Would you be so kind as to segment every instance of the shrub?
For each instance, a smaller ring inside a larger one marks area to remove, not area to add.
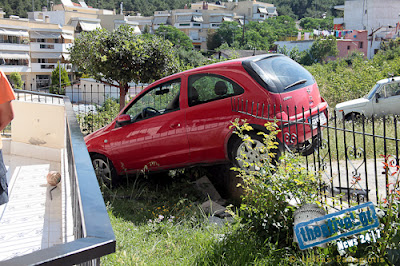
[[[298,205],[317,202],[320,186],[322,186],[319,176],[307,171],[304,167],[301,167],[298,156],[288,152],[278,159],[278,164],[274,163],[277,159],[271,151],[277,148],[276,136],[279,132],[278,127],[275,123],[267,123],[265,126],[269,134],[261,132],[257,134],[264,136],[264,147],[254,148],[254,152],[259,153],[263,159],[254,167],[257,171],[251,171],[243,169],[234,168],[242,179],[243,194],[238,218],[240,222],[246,224],[256,231],[259,236],[272,243],[277,243],[279,247],[286,247],[291,246],[293,234],[293,213]],[[251,126],[245,122],[241,124],[236,120],[233,124],[237,133],[246,144],[248,149],[253,149],[251,144],[252,140],[245,132],[253,130]],[[238,159],[245,162],[246,158],[243,157]]]

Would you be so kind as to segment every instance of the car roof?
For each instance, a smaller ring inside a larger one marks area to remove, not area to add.
[[[279,56],[283,56],[282,54],[278,54],[274,53],[276,54],[264,54],[260,55],[241,58],[228,60],[207,65],[191,69],[181,72],[168,76],[156,81],[149,85],[150,86],[157,83],[161,83],[165,81],[166,80],[174,79],[174,77],[176,77],[187,74],[188,75],[198,72],[210,70],[218,68],[222,68],[228,66],[242,65],[243,62],[254,62],[270,57]]]
[[[395,76],[397,77],[392,77],[383,79],[378,81],[377,84],[384,84],[394,82],[400,82],[400,76]]]

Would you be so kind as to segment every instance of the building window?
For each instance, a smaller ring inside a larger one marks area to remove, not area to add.
[[[44,43],[47,41],[44,39],[37,39],[37,42]]]
[[[347,46],[347,50],[350,50],[350,46]]]
[[[190,23],[182,23],[180,24],[178,25],[180,26],[190,26]]]
[[[54,49],[54,45],[42,44],[40,45],[40,49]]]
[[[193,26],[201,26],[201,24],[197,23],[193,23]]]
[[[360,42],[359,44],[359,48],[362,49],[363,47],[363,42]]]
[[[47,63],[47,59],[41,58],[39,58],[38,61],[38,63]]]

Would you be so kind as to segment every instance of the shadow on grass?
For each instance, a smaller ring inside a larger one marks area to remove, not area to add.
[[[166,216],[173,216],[179,218],[183,218],[198,210],[195,203],[201,202],[204,198],[194,187],[192,183],[194,180],[191,176],[189,171],[176,172],[173,177],[167,172],[158,173],[147,175],[138,175],[128,176],[120,180],[115,189],[110,189],[106,187],[102,187],[103,196],[106,203],[112,211],[115,216],[131,222],[137,225],[147,223],[149,219],[153,219],[161,215]]]

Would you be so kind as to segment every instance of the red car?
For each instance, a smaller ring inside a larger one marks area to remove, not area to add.
[[[154,171],[191,166],[197,164],[213,164],[221,162],[234,161],[241,151],[247,152],[241,140],[232,132],[231,123],[236,117],[245,119],[258,131],[265,130],[266,119],[260,117],[262,112],[264,117],[276,118],[281,122],[283,131],[278,135],[281,143],[301,150],[306,153],[313,148],[310,140],[317,135],[317,128],[310,124],[318,120],[322,123],[326,122],[328,105],[320,95],[316,82],[312,75],[300,65],[286,56],[278,54],[268,54],[222,62],[193,69],[166,77],[151,84],[134,98],[129,103],[109,125],[85,137],[85,141],[98,177],[104,180],[143,169]],[[255,145],[261,144],[261,138],[254,133]],[[249,150],[248,155],[249,160],[257,160]]]

